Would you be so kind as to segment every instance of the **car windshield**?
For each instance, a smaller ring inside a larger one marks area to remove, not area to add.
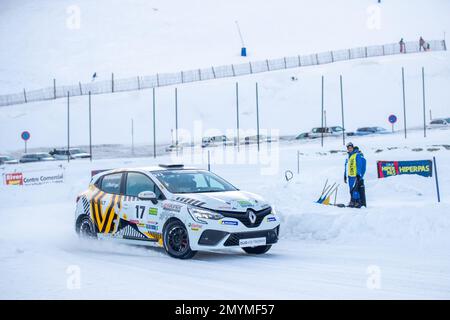
[[[165,170],[154,172],[154,174],[159,181],[172,193],[199,193],[212,192],[235,191],[237,189],[225,180],[207,171],[195,170]]]

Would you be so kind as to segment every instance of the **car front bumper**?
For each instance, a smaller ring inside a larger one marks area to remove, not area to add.
[[[243,228],[246,230],[232,230],[231,228],[227,228],[228,230],[210,228],[202,230],[203,231],[194,234],[190,233],[190,244],[192,249],[195,250],[224,249],[232,247],[245,247],[241,244],[241,240],[254,239],[260,239],[265,238],[265,245],[271,245],[278,242],[280,226],[278,223],[276,226],[261,226],[257,228]]]

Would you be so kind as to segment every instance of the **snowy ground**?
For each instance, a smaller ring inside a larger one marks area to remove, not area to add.
[[[242,189],[261,194],[277,209],[282,222],[280,242],[265,256],[249,256],[240,251],[199,253],[192,261],[170,259],[162,250],[132,247],[97,241],[80,241],[74,233],[73,222],[76,196],[88,186],[91,170],[178,162],[206,168],[206,150],[186,150],[182,157],[166,155],[156,158],[142,157],[27,164],[0,167],[0,173],[21,172],[64,171],[64,183],[35,186],[0,186],[0,299],[85,298],[212,299],[377,298],[450,298],[450,175],[449,130],[435,129],[424,139],[420,130],[409,131],[406,141],[401,132],[382,136],[351,138],[361,148],[369,162],[366,180],[368,207],[360,210],[315,204],[326,179],[340,183],[338,202],[348,202],[347,186],[342,183],[345,156],[340,138],[327,139],[322,149],[319,141],[286,141],[257,153],[254,145],[237,152],[232,148],[211,148],[212,170]],[[412,0],[384,1],[378,5],[374,0],[322,0],[218,1],[209,3],[197,0],[62,1],[0,0],[0,38],[6,50],[0,50],[0,94],[49,86],[55,77],[58,85],[89,81],[95,71],[101,81],[109,78],[113,71],[118,78],[347,48],[417,39],[441,39],[450,29],[449,0]],[[450,55],[447,51],[356,60],[333,64],[183,85],[178,87],[179,125],[188,136],[186,142],[208,135],[226,134],[233,137],[235,125],[235,82],[239,80],[240,122],[242,130],[254,130],[256,124],[255,81],[259,84],[261,129],[278,130],[279,135],[293,135],[321,125],[321,75],[325,76],[325,108],[328,126],[341,124],[339,76],[344,76],[345,128],[350,132],[361,126],[387,126],[387,116],[393,113],[399,117],[396,129],[404,127],[400,68],[405,67],[407,123],[409,129],[423,124],[421,68],[426,68],[426,119],[450,116]],[[152,90],[93,96],[93,145],[125,145],[119,156],[125,155],[131,142],[130,125],[133,119],[135,147],[152,145]],[[50,148],[66,145],[66,100],[57,100],[0,108],[0,153],[20,154],[23,146],[20,134],[24,129],[32,132],[28,148]],[[438,163],[442,202],[437,204],[434,179],[417,176],[405,176],[377,179],[375,160],[409,160],[430,159],[435,156]],[[174,87],[157,89],[156,133],[158,146],[170,143],[174,126]],[[71,98],[71,145],[88,145],[87,98]],[[239,20],[249,53],[247,59],[239,56],[241,44],[235,26],[235,20]],[[288,182],[283,178],[285,170],[294,171],[294,178]],[[78,11],[81,15],[79,29],[73,15]],[[300,151],[300,171],[297,175],[297,151]],[[73,281],[77,273],[80,277],[79,289]]]
[[[179,261],[166,256],[162,250],[120,246],[106,242],[81,242],[73,232],[73,214],[76,195],[86,187],[91,169],[152,164],[178,160],[170,157],[106,160],[65,162],[23,165],[2,168],[2,172],[9,172],[14,168],[18,170],[40,170],[58,165],[65,167],[65,183],[56,185],[18,187],[0,186],[0,212],[3,222],[0,226],[0,298],[129,298],[185,299],[192,298],[274,299],[289,298],[407,298],[450,298],[450,257],[447,252],[450,241],[450,154],[448,148],[449,130],[432,130],[425,140],[420,131],[410,134],[406,141],[401,134],[353,139],[362,149],[368,161],[366,181],[369,208],[360,210],[339,208],[314,204],[326,178],[342,183],[344,154],[329,152],[343,149],[340,139],[327,139],[322,150],[318,141],[284,143],[272,148],[270,159],[261,159],[266,163],[250,164],[213,163],[211,169],[242,189],[261,194],[274,204],[282,219],[282,238],[267,255],[256,257],[246,255],[240,250],[223,253],[200,253],[191,261]],[[442,202],[437,204],[433,179],[416,176],[393,177],[380,180],[376,178],[375,160],[429,159],[434,155],[437,159],[439,168]],[[296,151],[301,151],[300,174],[288,183],[284,179],[284,170],[296,171]],[[81,276],[80,289],[69,289],[67,285],[74,270],[79,270]],[[347,202],[347,188],[342,184],[338,196],[338,202]],[[219,160],[219,150],[213,152],[213,161]],[[204,168],[206,163],[192,163]],[[254,154],[254,148],[249,148],[249,154]]]

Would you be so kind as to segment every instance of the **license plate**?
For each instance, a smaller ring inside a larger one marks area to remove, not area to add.
[[[262,237],[260,238],[241,239],[239,241],[239,246],[242,247],[253,247],[257,246],[266,245],[266,237]]]

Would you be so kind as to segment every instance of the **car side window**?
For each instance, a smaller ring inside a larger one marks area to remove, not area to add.
[[[147,191],[153,191],[155,194],[157,199],[161,199],[162,195],[161,191],[159,189],[153,181],[147,176],[141,173],[133,172],[128,172],[127,176],[125,194],[129,196],[133,196],[137,197],[140,192]]]
[[[120,187],[121,183],[122,173],[113,173],[115,174],[110,174],[103,177],[101,183],[101,190],[107,193],[120,194]]]

